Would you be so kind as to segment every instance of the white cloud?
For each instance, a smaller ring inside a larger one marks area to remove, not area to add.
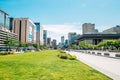
[[[60,42],[61,38],[61,36],[65,36],[65,39],[69,38],[68,37],[68,33],[71,32],[75,32],[79,34],[83,33],[82,32],[80,23],[79,25],[76,23],[72,24],[64,24],[54,25],[56,24],[50,25],[43,25],[45,30],[49,31],[48,32],[48,37],[52,37],[50,38],[55,39],[58,41],[56,42]]]

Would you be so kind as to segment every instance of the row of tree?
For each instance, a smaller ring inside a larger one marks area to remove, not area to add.
[[[36,50],[43,49],[48,49],[48,47],[46,46],[42,46],[37,43],[32,44],[26,43],[25,43],[18,41],[13,40],[8,37],[7,36],[4,42],[4,43],[6,46],[6,51],[12,50],[11,49],[11,47],[15,47],[16,48],[16,52],[17,50],[18,52],[21,47],[25,49],[23,50],[28,50],[26,49],[30,46],[36,49]]]
[[[94,49],[101,50],[120,50],[120,41],[116,40],[108,40],[106,41],[98,43],[100,44],[95,45],[91,44],[87,44],[83,41],[78,44],[79,45],[73,44],[75,45],[68,46],[68,48],[77,49],[91,49],[96,50]]]

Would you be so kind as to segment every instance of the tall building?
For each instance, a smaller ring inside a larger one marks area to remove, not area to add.
[[[52,43],[51,45],[51,38],[47,38],[47,46],[50,47],[51,47]]]
[[[64,36],[61,36],[61,45],[64,46]]]
[[[17,34],[18,36],[18,40],[25,43],[36,43],[36,27],[34,23],[28,18],[10,18],[13,19],[9,21],[11,21],[11,26],[13,27],[10,27],[11,31]]]
[[[57,49],[57,42],[54,38],[52,42],[52,47],[55,49]]]
[[[40,23],[34,23],[36,26],[36,43],[40,44]]]
[[[7,37],[8,37],[13,40],[18,40],[18,35],[14,33],[10,32],[9,28],[10,30],[9,23],[9,15],[5,12],[1,10],[0,11],[0,47],[4,47],[5,46],[4,42],[6,38]]]
[[[68,33],[68,41],[69,45],[73,44],[75,41],[77,34],[75,32],[72,32]]]
[[[109,33],[107,34],[111,33],[116,34],[120,34],[120,25],[116,25],[116,26],[103,31],[103,33]]]
[[[40,25],[40,45],[44,45],[43,34],[43,25]]]
[[[0,9],[0,27],[1,27],[5,29],[9,30],[9,15],[7,13]]]
[[[36,25],[36,42],[40,44],[41,45],[43,45],[43,29],[42,25],[38,22],[33,23]]]
[[[69,46],[68,45],[68,40],[66,38],[65,43],[65,47]]]
[[[84,34],[88,34],[96,32],[95,31],[95,24],[88,23],[84,23],[82,26],[82,33]]]
[[[47,45],[47,30],[44,30],[43,33],[44,45]]]

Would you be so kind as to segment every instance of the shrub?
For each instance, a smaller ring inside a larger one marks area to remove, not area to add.
[[[117,54],[114,56],[119,57],[120,57],[120,54]]]
[[[67,53],[65,51],[61,50],[59,50],[61,54],[62,53]]]
[[[8,55],[8,52],[2,52],[2,55]]]
[[[76,60],[76,56],[72,56],[68,59],[72,60]]]
[[[68,58],[67,55],[61,55],[60,58],[63,59],[67,59]]]

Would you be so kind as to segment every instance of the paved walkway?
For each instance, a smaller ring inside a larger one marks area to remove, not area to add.
[[[92,55],[83,53],[70,51],[71,52],[66,52],[69,53],[72,55],[75,55],[78,59],[88,65],[101,72],[105,74],[115,80],[120,80],[120,59],[116,59],[110,58],[99,56]]]

